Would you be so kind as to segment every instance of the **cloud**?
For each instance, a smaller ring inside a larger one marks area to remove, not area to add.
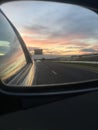
[[[33,24],[35,25],[29,26],[25,26],[25,29],[28,30],[32,31],[36,33],[41,33],[39,34],[44,33],[42,34],[48,33],[49,27],[41,25]]]
[[[88,49],[83,49],[80,51],[85,52],[93,52],[91,53],[98,52],[96,50],[91,48],[86,48]]]
[[[86,39],[87,38],[97,38],[98,36],[98,15],[93,12],[87,9],[77,6],[66,4],[61,4],[46,2],[48,3],[42,2],[19,2],[21,3],[16,2],[12,4],[14,5],[13,6],[9,4],[9,7],[8,5],[4,6],[3,4],[2,8],[5,10],[7,10],[6,13],[11,16],[12,21],[17,22],[16,25],[19,21],[19,25],[23,28],[26,28],[26,30],[34,32],[38,34],[47,36],[47,38],[51,39],[68,38],[68,37],[71,38],[77,39],[82,38]],[[14,11],[11,11],[11,10],[10,6],[15,7],[17,6],[17,12],[16,10],[14,15]],[[13,16],[12,18],[11,14],[11,12]],[[10,12],[10,14],[7,13]],[[24,16],[25,13],[25,18]],[[14,17],[16,16],[17,18]],[[5,9],[6,8],[8,9]],[[72,37],[73,36],[75,37]]]
[[[36,1],[34,2],[23,2],[19,3],[17,2],[13,3],[13,6],[9,4],[9,7],[6,3],[6,6],[2,6],[2,10],[3,9],[6,11],[7,15],[11,17],[11,21],[13,21],[15,25],[19,25],[16,27],[18,27],[21,33],[23,38],[28,46],[38,47],[45,48],[50,48],[52,47],[56,48],[57,46],[61,46],[68,49],[67,47],[69,46],[69,49],[76,49],[81,51],[85,53],[86,52],[94,52],[96,51],[96,47],[98,43],[97,41],[98,37],[98,15],[91,11],[87,9],[77,6],[67,4],[63,4],[43,2]],[[13,9],[14,7],[15,9],[17,4],[17,9],[14,13]],[[95,43],[95,47],[90,47]],[[13,8],[10,7],[12,6]]]
[[[65,8],[61,9],[63,10],[58,10],[58,12],[54,11],[57,9],[52,10],[53,12],[51,13],[50,7],[49,9],[45,14],[43,11],[42,15],[41,13],[42,17],[43,18],[38,21],[37,22],[36,20],[37,24],[31,24],[31,26],[29,26],[29,29],[33,30],[39,33],[47,35],[49,39],[54,38],[54,39],[57,38],[57,39],[60,38],[76,36],[72,38],[78,39],[79,38],[85,38],[83,39],[94,37],[92,38],[97,38],[98,36],[98,30],[97,32],[98,24],[98,16],[92,12],[88,10],[80,8],[75,6],[75,7],[70,5]],[[39,18],[39,15],[38,16]]]

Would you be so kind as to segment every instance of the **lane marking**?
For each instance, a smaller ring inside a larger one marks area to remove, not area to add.
[[[57,74],[54,70],[50,71],[55,75],[57,75]]]

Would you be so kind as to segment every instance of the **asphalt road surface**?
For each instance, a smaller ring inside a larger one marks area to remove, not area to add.
[[[35,76],[34,80],[33,85],[50,84],[65,83],[75,82],[80,81],[84,81],[88,80],[97,79],[98,75],[98,71],[94,71],[86,67],[86,69],[84,66],[80,66],[64,63],[59,62],[45,61],[39,61],[39,60],[35,62],[36,67]]]

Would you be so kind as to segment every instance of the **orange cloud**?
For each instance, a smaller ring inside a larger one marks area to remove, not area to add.
[[[82,39],[84,36],[79,34],[75,35],[77,34],[75,34],[71,36],[66,37],[50,38],[45,38],[45,40],[43,35],[43,39],[40,39],[40,35],[35,31],[28,30],[24,29],[25,30],[21,30],[24,32],[21,32],[21,34],[28,48],[29,47],[35,47],[43,49],[45,54],[50,54],[63,55],[67,55],[82,54],[87,53],[85,52],[80,51],[84,48],[86,48],[90,46],[89,42],[88,44],[86,39],[86,42],[85,39]],[[98,49],[98,46],[96,44],[93,48],[97,48],[95,47],[97,46]],[[85,41],[83,42],[82,40],[83,40]]]

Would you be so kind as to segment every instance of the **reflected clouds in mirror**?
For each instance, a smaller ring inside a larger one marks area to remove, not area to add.
[[[37,1],[33,2],[28,1],[30,2],[14,2],[7,4],[2,5],[2,8],[7,15],[8,15],[12,22],[13,22],[20,32],[28,47],[36,48],[35,47],[43,49],[45,55],[46,54],[51,54],[50,52],[52,51],[52,54],[60,55],[82,54],[89,53],[94,53],[98,52],[98,45],[97,47],[98,39],[98,22],[98,18],[97,14],[87,9],[75,5],[58,3],[54,2],[44,2],[40,1],[36,2]],[[17,10],[14,9],[17,8]]]

